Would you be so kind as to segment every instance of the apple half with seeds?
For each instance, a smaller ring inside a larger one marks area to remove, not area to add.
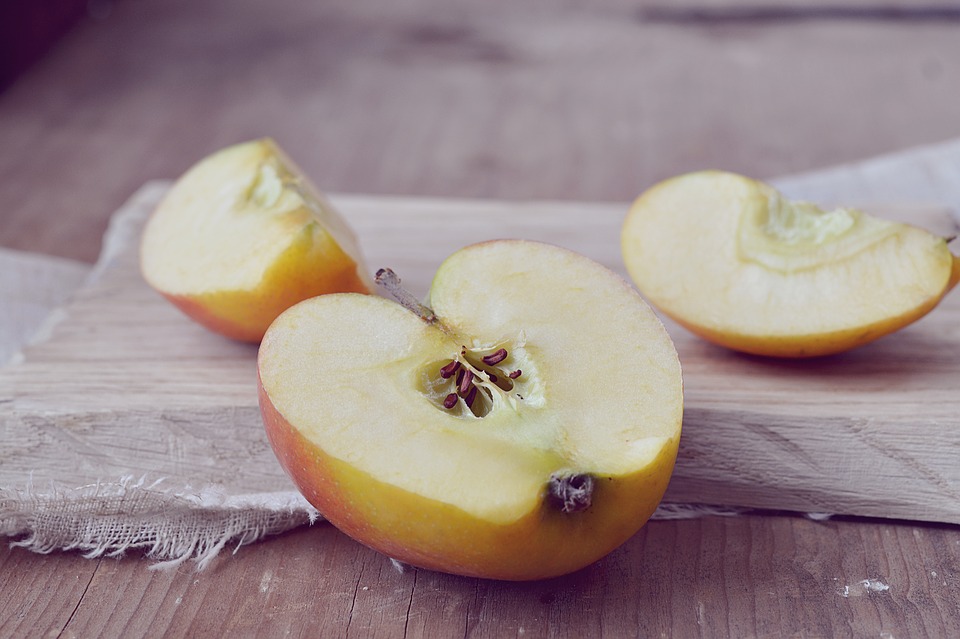
[[[141,272],[147,282],[188,316],[213,331],[238,340],[258,342],[271,322],[285,309],[306,298],[333,292],[369,292],[370,288],[356,240],[348,225],[287,155],[269,138],[230,146],[203,159],[179,178],[148,220],[141,241]]]
[[[676,458],[682,418],[682,375],[675,348],[658,318],[628,283],[592,260],[564,249],[531,241],[505,240],[472,245],[452,255],[439,267],[429,293],[429,306],[421,306],[388,269],[377,276],[401,303],[380,297],[349,294],[327,295],[302,302],[282,314],[266,333],[258,357],[260,405],[268,437],[280,462],[308,500],[341,531],[388,556],[416,566],[462,575],[511,580],[545,578],[574,571],[594,562],[625,542],[648,520],[664,494]]]
[[[672,178],[650,188],[634,202],[622,230],[622,255],[629,274],[647,300],[690,331],[718,345],[753,354],[784,357],[810,357],[836,353],[860,346],[908,325],[932,310],[960,279],[960,259],[949,252],[947,239],[910,225],[879,219],[849,207],[826,211],[806,202],[790,201],[768,185],[733,173],[705,171]]]

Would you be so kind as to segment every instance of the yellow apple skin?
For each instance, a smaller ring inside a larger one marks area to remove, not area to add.
[[[954,255],[950,278],[939,296],[929,298],[921,305],[914,307],[908,312],[855,328],[824,333],[813,333],[806,335],[750,335],[729,331],[712,330],[708,326],[695,324],[661,308],[662,312],[692,333],[712,343],[747,354],[786,358],[810,358],[838,354],[867,344],[895,332],[925,316],[937,306],[945,295],[951,291],[960,280],[960,257]]]
[[[298,167],[271,139],[263,138],[226,147],[201,160],[178,179],[148,221],[141,243],[141,271],[146,282],[186,315],[208,329],[232,339],[257,343],[278,314],[300,301],[323,294],[343,292],[370,293],[357,241],[351,229]],[[242,264],[256,264],[257,272],[241,280],[229,276],[242,270]]]
[[[212,331],[239,341],[258,343],[273,320],[289,307],[305,299],[333,292],[369,293],[369,286],[359,277],[357,264],[333,241],[317,243],[305,231],[302,237],[285,251],[265,274],[257,288],[246,290],[233,290],[189,296],[171,294],[161,291],[162,295],[189,317]]]
[[[710,180],[722,188],[733,190],[754,189],[775,193],[768,185],[735,174],[718,171],[703,171],[670,178],[652,187],[635,200],[625,223],[621,238],[621,249],[628,272],[646,299],[665,315],[694,334],[717,345],[748,354],[788,358],[809,358],[836,354],[862,346],[911,324],[929,313],[960,281],[960,256],[951,254],[946,240],[925,232],[937,256],[940,285],[925,298],[901,312],[853,326],[830,330],[814,330],[810,332],[779,332],[776,326],[763,333],[738,331],[726,317],[723,322],[703,320],[709,313],[676,313],[673,301],[663,299],[646,285],[648,275],[641,275],[641,270],[636,267],[640,250],[637,245],[639,221],[645,206],[665,193],[675,194],[688,185]],[[700,242],[704,239],[689,231],[685,239]],[[705,243],[699,254],[706,255],[712,249]],[[709,228],[702,235],[709,234],[711,221],[705,219],[703,224]],[[732,237],[723,245],[727,248],[733,244]],[[678,290],[687,285],[677,281]],[[660,244],[668,244],[665,239],[659,238]]]
[[[832,355],[865,345],[917,321],[935,308],[946,294],[950,292],[960,280],[960,257],[953,255],[953,265],[950,278],[940,296],[931,298],[925,303],[904,314],[886,318],[882,321],[848,330],[802,335],[780,336],[774,335],[758,336],[726,331],[711,330],[708,326],[695,324],[662,309],[662,313],[694,334],[710,342],[739,352],[761,356],[802,359]]]
[[[688,322],[665,311],[663,313],[694,334],[714,344],[743,353],[760,356],[798,359],[820,357],[841,353],[867,344],[896,331],[916,321],[925,315],[939,303],[939,298],[908,313],[866,326],[850,330],[806,335],[780,336],[763,336],[747,335],[726,331],[718,331]]]
[[[597,476],[591,507],[580,513],[564,514],[541,501],[538,509],[508,525],[498,525],[473,516],[453,506],[428,499],[374,479],[370,475],[326,454],[322,449],[309,441],[276,410],[261,383],[258,390],[266,433],[281,464],[303,494],[335,527],[354,539],[390,557],[418,567],[467,576],[513,581],[549,578],[573,572],[594,563],[624,543],[650,518],[665,493],[675,462],[679,440],[674,438],[648,466],[626,476]]]
[[[946,287],[946,292],[951,291],[960,281],[960,256],[956,255],[953,255],[953,266],[950,278]]]

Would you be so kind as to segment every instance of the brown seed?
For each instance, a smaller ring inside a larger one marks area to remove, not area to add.
[[[474,376],[473,372],[469,370],[465,370],[462,378],[459,383],[459,394],[462,396],[466,395],[469,389],[471,388]]]
[[[495,383],[498,381],[498,377],[492,373],[488,373],[488,378],[490,382]]]
[[[491,375],[492,379],[490,381],[496,385],[500,389],[508,392],[512,390],[514,386],[513,382],[505,376],[499,377],[495,375]]]
[[[505,348],[501,348],[493,353],[489,355],[482,357],[483,362],[488,365],[494,365],[499,363],[503,361],[507,356],[508,354]]]
[[[459,361],[453,359],[452,361],[440,369],[440,374],[442,378],[447,379],[454,375],[457,372],[461,365]]]
[[[457,393],[449,393],[445,398],[443,402],[443,406],[447,409],[451,409],[457,404],[458,398]]]
[[[473,386],[470,391],[465,398],[465,402],[469,408],[472,408],[478,391],[477,387]]]
[[[520,369],[517,369],[517,370],[510,372],[508,375],[510,379],[517,379],[521,374],[522,373]]]

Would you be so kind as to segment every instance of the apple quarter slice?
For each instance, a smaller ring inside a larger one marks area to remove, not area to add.
[[[670,179],[647,190],[634,203],[622,229],[622,251],[627,270],[643,295],[669,317],[709,341],[747,353],[787,357],[809,357],[836,353],[867,343],[903,327],[927,314],[960,279],[960,259],[950,253],[946,239],[914,226],[875,218],[849,207],[826,211],[810,203],[790,201],[766,184],[732,173],[705,171]]]
[[[141,241],[141,271],[146,281],[185,313],[209,329],[235,339],[258,342],[268,326],[284,309],[308,297],[333,292],[369,292],[368,279],[358,246],[348,225],[287,155],[269,138],[231,146],[203,159],[179,178],[149,219]]]

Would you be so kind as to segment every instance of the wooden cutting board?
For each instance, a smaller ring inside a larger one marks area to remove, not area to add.
[[[666,499],[670,501],[960,523],[960,294],[955,293],[928,317],[895,335],[847,354],[808,361],[771,360],[735,354],[705,343],[670,322],[665,322],[680,354],[685,380],[685,415],[679,459]],[[28,472],[35,484],[50,480],[76,486],[128,474],[174,478],[188,486],[213,486],[227,495],[290,489],[262,434],[255,390],[255,347],[227,341],[194,325],[147,287],[138,274],[137,242],[143,221],[169,185],[158,181],[144,186],[114,218],[103,256],[93,275],[16,365],[0,371],[0,486],[21,485]],[[619,252],[619,230],[627,208],[622,204],[526,202],[518,203],[346,196],[332,198],[359,234],[371,269],[388,265],[400,274],[409,289],[423,297],[436,267],[451,252],[464,245],[500,236],[544,240],[576,250],[624,274]],[[955,227],[945,212],[921,207],[873,209],[876,213],[911,221],[946,235]]]

